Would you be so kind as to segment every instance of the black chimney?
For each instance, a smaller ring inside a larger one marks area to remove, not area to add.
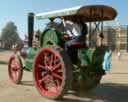
[[[127,28],[127,42],[126,43],[127,49],[126,49],[128,53],[128,25],[126,26]]]
[[[32,43],[34,30],[34,13],[30,12],[32,13],[28,13],[28,39],[29,45],[28,43],[29,47],[32,47]]]

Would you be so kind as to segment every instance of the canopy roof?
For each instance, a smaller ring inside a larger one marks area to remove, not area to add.
[[[117,15],[117,13],[115,9],[109,6],[103,5],[90,5],[86,6],[79,6],[71,8],[61,10],[53,11],[49,12],[41,13],[35,15],[37,19],[50,19],[54,18],[63,17],[65,19],[72,20],[77,18],[75,17],[80,17],[80,19],[87,22],[90,21],[94,21],[109,20],[113,20]]]

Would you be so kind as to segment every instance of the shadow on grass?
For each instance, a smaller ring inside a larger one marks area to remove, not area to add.
[[[19,84],[21,85],[28,86],[34,86],[34,82],[32,81],[23,81]]]
[[[6,61],[0,61],[0,64],[8,64],[8,62]]]
[[[86,93],[87,92],[83,90],[78,92],[70,92],[63,98],[64,99],[58,102],[128,102],[128,85],[121,84],[107,83],[103,83],[105,84],[100,84],[96,89],[90,92]]]
[[[115,74],[122,75],[128,75],[128,72],[111,72],[108,74],[112,74],[115,75],[113,74],[117,75]]]

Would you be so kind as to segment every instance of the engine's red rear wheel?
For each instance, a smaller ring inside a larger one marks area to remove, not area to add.
[[[35,59],[33,72],[34,76],[34,80],[37,88],[41,94],[42,95],[48,98],[55,99],[60,98],[68,89],[71,84],[72,80],[72,67],[67,55],[63,52],[61,53],[55,49],[51,48],[43,48],[37,55]]]

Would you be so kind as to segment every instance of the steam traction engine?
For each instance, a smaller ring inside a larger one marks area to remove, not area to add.
[[[102,44],[103,36],[103,21],[112,20],[116,17],[117,13],[112,7],[101,5],[91,5],[87,6],[78,7],[67,9],[51,12],[43,13],[35,15],[33,13],[29,13],[28,16],[28,46],[25,46],[18,51],[18,53],[16,53],[10,57],[8,65],[8,71],[9,77],[12,82],[16,84],[20,84],[22,78],[23,72],[23,70],[32,71],[33,71],[33,73],[34,83],[37,89],[42,96],[52,99],[57,99],[61,97],[70,89],[77,90],[80,88],[82,88],[86,90],[89,90],[95,87],[99,84],[102,77],[105,73],[105,72],[102,67],[102,64],[104,60],[105,50],[106,52],[106,48],[107,47]],[[89,32],[88,37],[88,45],[86,39],[83,47],[83,43],[78,43],[74,44],[72,48],[69,49],[70,53],[69,53],[64,49],[64,45],[66,41],[71,40],[69,39],[65,39],[64,34],[65,36],[65,34],[57,29],[49,28],[45,29],[40,35],[39,40],[40,42],[38,46],[33,46],[34,20],[34,18],[41,19],[48,19],[52,22],[53,22],[55,18],[63,18],[63,20],[72,20],[76,18],[80,18],[82,22],[88,23]],[[98,31],[100,39],[100,45],[98,46],[92,46],[92,37],[91,39],[92,34],[96,34],[96,29]],[[92,30],[92,23],[96,25],[94,30],[93,28]],[[97,27],[101,25],[101,28]]]

